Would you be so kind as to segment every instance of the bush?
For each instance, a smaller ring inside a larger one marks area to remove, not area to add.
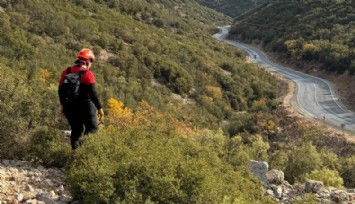
[[[50,129],[47,127],[38,127],[34,132],[31,137],[30,141],[28,154],[26,159],[36,161],[46,166],[50,166],[63,167],[67,163],[72,151],[68,140],[65,139],[63,133],[55,129]]]
[[[355,188],[355,170],[354,172],[355,166],[355,156],[351,156],[351,157],[344,159],[343,163],[342,161],[341,176],[343,177],[344,181],[344,185],[349,188]]]
[[[227,140],[226,147],[226,157],[228,162],[234,166],[232,167],[239,168],[245,166],[249,163],[250,160],[267,160],[268,154],[267,156],[267,151],[269,148],[269,144],[263,141],[262,137],[259,135],[253,135],[245,134],[242,136],[239,135]]]
[[[269,164],[270,164],[270,169],[277,169],[283,171],[285,171],[286,165],[287,167],[288,158],[287,154],[283,151],[279,151],[277,152],[271,156]]]
[[[304,180],[309,179],[313,180],[322,181],[323,182],[325,186],[329,186],[338,188],[342,188],[343,186],[343,180],[340,176],[338,171],[334,170],[326,169],[328,168],[324,168],[320,170],[315,170],[308,174],[304,175]]]
[[[5,68],[0,65],[0,113],[0,157],[11,158],[11,159],[20,158],[25,154],[26,146],[28,142],[30,134],[28,132],[31,121],[33,121],[31,117],[31,111],[33,108],[34,103],[31,99],[32,92],[27,86],[23,77],[15,74],[11,69]]]
[[[304,175],[313,171],[321,168],[323,164],[321,159],[321,155],[317,152],[316,147],[311,143],[309,142],[299,147],[294,147],[288,154],[288,162],[285,171],[285,179],[290,182],[294,184],[294,181],[298,180]]]
[[[262,203],[271,203],[267,198],[262,198],[261,188],[252,179],[247,171],[234,171],[231,166],[221,160],[215,152],[209,148],[203,146],[196,141],[187,138],[161,136],[160,133],[139,129],[117,132],[102,131],[83,140],[83,144],[75,153],[73,161],[68,169],[67,180],[74,198],[85,203],[203,203],[220,203],[227,197],[233,200],[240,200],[244,203],[254,203],[258,200],[263,200]]]

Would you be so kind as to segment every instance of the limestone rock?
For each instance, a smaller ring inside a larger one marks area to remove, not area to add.
[[[284,182],[284,172],[274,169],[273,169],[267,172],[267,179],[270,184],[277,184],[275,185],[283,184]]]
[[[264,183],[264,195],[271,197],[283,204],[291,204],[299,201],[303,199],[306,194],[312,194],[317,198],[317,203],[342,204],[355,204],[355,195],[354,190],[350,189],[346,190],[342,190],[331,187],[325,187],[322,181],[307,180],[305,184],[301,184],[297,183],[292,185],[284,180],[284,172],[272,169],[265,174],[268,165],[263,162],[251,161],[249,166],[252,173]],[[266,183],[264,179],[265,179],[264,175],[267,177]]]
[[[266,185],[268,184],[267,174],[268,170],[268,164],[267,162],[263,162],[251,160],[249,164],[249,168],[254,176],[260,180]]]
[[[47,169],[42,166],[36,168],[32,167],[29,162],[23,161],[2,160],[0,163],[0,204],[13,204],[17,203],[36,204],[46,204],[51,203],[62,204],[71,202],[72,199],[68,191],[64,188],[64,173],[62,170],[55,168],[51,168]]]
[[[336,190],[332,192],[330,196],[331,196],[331,200],[337,203],[344,203],[344,202],[349,200],[349,198],[347,192],[343,190]]]
[[[324,185],[323,182],[319,181],[309,180],[307,180],[305,186],[305,191],[308,193],[319,193],[324,189]]]

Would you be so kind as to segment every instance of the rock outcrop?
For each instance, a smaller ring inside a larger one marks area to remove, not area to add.
[[[61,169],[51,168],[47,169],[41,166],[35,168],[31,166],[29,162],[21,161],[13,161],[5,160],[0,163],[0,204],[15,204],[19,203],[34,204],[64,204],[69,203],[72,199],[68,191],[66,191],[64,181],[64,173]]]
[[[284,172],[274,169],[265,171],[265,167],[269,165],[265,162],[251,161],[249,166],[251,171],[255,177],[259,179],[264,185],[265,195],[271,196],[281,203],[286,204],[290,204],[297,200],[299,200],[307,194],[314,194],[317,199],[319,203],[350,204],[355,204],[355,191],[352,189],[346,190],[338,189],[331,187],[327,187],[320,181],[308,180],[303,184],[296,184],[292,185],[284,180]]]

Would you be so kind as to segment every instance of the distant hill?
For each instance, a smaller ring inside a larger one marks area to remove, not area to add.
[[[355,79],[355,7],[355,0],[333,0],[283,1],[279,0],[277,1],[271,1],[268,5],[254,12],[236,19],[234,24],[231,29],[230,37],[242,41],[263,47],[267,51],[273,53],[278,60],[302,71],[325,78],[334,83],[336,87],[341,99],[350,109],[355,110]]]
[[[267,50],[278,53],[279,56],[293,61],[301,66],[302,62],[310,62],[320,64],[323,69],[332,72],[341,73],[348,72],[351,74],[355,74],[355,0],[346,1],[342,0],[311,0],[309,1],[275,1],[269,6],[264,8],[260,11],[237,20],[231,30],[232,37],[245,41],[263,45]]]
[[[259,6],[269,1],[270,0],[195,0],[198,2],[205,6],[206,6],[220,12],[233,18],[237,17],[249,11],[254,9]]]

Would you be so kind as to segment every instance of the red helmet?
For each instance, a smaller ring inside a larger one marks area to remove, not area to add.
[[[77,53],[77,58],[83,59],[87,60],[94,61],[95,57],[93,52],[89,49],[88,48],[84,48]]]

